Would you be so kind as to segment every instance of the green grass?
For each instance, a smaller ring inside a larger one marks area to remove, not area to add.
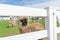
[[[7,28],[8,26],[8,20],[1,20],[0,23],[0,37],[12,36],[13,35],[19,34],[18,26],[17,25],[13,27]]]
[[[57,20],[57,27],[60,27],[60,24]]]

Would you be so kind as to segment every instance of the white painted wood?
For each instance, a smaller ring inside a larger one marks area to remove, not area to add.
[[[24,34],[23,34],[12,36],[1,38],[0,39],[1,40],[35,40],[47,37],[47,30],[43,30],[41,31],[32,32]]]
[[[0,15],[8,16],[47,16],[47,11],[44,9],[33,8],[20,6],[16,6],[3,4],[0,4]],[[43,14],[44,14],[45,15],[43,15]]]
[[[53,37],[54,35],[54,40],[57,40],[57,26],[56,22],[57,24],[56,20],[57,22],[56,17],[56,9],[54,7],[53,12],[53,32],[54,30],[53,35],[54,33]]]
[[[60,27],[57,27],[57,33],[60,33]]]
[[[60,17],[60,10],[58,10],[60,9],[56,10],[55,14],[56,12],[56,16]],[[59,19],[60,19],[60,18],[59,17]]]
[[[54,8],[52,7],[48,7],[47,9],[48,21],[48,28],[47,26],[48,30],[48,40],[57,40],[56,35],[57,35],[56,32],[56,24],[55,26],[56,22],[56,19],[54,11]]]

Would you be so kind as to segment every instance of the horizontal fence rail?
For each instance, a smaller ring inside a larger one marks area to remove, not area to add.
[[[20,6],[7,5],[6,4],[4,5],[5,4],[0,4],[0,11],[1,15],[0,13],[1,16],[47,16],[47,11],[44,9],[33,8]],[[43,14],[44,14],[45,15],[43,15]]]
[[[60,27],[57,28],[57,33],[60,33]]]
[[[0,39],[1,40],[30,40],[28,39],[33,40],[35,40],[47,37],[47,30],[41,30],[43,31],[32,32],[24,34],[20,34],[18,35],[12,36],[1,38]]]

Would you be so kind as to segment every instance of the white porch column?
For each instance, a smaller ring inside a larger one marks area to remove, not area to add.
[[[56,18],[55,9],[52,7],[48,7],[47,10],[48,20],[48,24],[47,28],[48,32],[48,40],[57,40],[57,36],[56,25]]]

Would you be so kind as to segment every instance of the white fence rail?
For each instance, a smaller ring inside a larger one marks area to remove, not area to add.
[[[28,39],[33,40],[35,40],[47,37],[47,30],[41,30],[43,31],[32,32],[24,34],[17,35],[8,37],[2,38],[0,39],[3,40],[30,40]]]

